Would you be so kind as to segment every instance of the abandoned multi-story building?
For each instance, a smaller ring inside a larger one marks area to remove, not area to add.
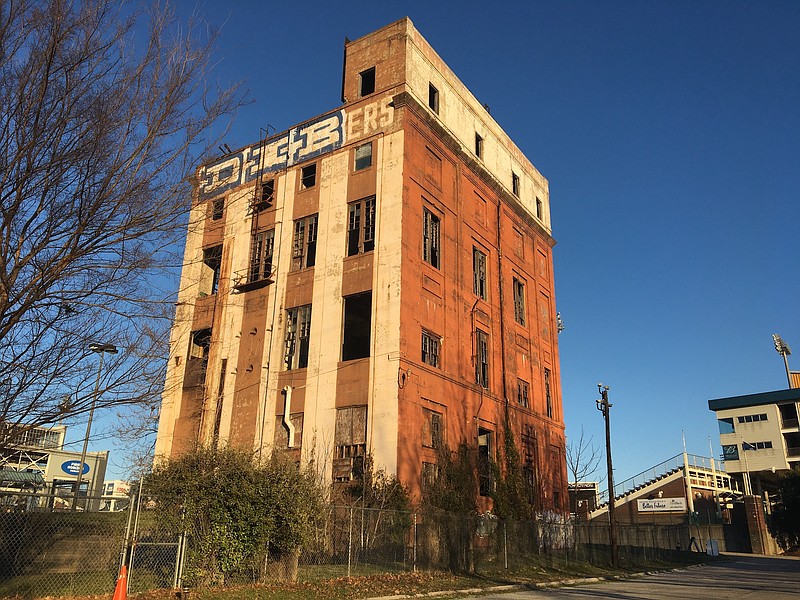
[[[404,19],[345,45],[341,107],[199,167],[197,175],[156,449],[160,458],[177,454],[197,443],[227,443],[260,451],[283,447],[306,459],[313,452],[331,482],[350,480],[369,454],[375,466],[397,476],[416,497],[435,473],[439,448],[467,444],[477,455],[477,494],[488,497],[493,481],[488,459],[498,459],[508,422],[539,510],[567,511],[566,475],[554,287],[548,183],[412,25]]]

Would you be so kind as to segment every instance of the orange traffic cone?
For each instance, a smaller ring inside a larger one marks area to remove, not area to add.
[[[117,581],[115,589],[112,600],[127,600],[127,568],[124,564],[121,568]]]

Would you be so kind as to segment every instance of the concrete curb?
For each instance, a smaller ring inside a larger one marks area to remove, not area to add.
[[[366,600],[401,600],[409,598],[434,598],[446,596],[460,596],[474,594],[481,594],[533,590],[585,585],[607,581],[615,581],[665,573],[675,572],[702,566],[704,565],[686,565],[688,566],[668,569],[640,572],[630,574],[599,577],[574,578],[527,584],[512,584],[455,590],[445,590],[409,595],[403,594],[375,597]]]

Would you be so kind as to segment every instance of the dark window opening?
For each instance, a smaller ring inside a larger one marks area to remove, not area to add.
[[[212,206],[212,220],[218,220],[223,218],[225,205],[225,198],[221,198],[213,201]]]
[[[309,345],[311,318],[311,304],[289,309],[285,312],[287,316],[286,324],[285,343],[284,364],[286,370],[304,368],[308,366]]]
[[[519,197],[520,193],[520,178],[516,173],[512,172],[512,192],[515,196]]]
[[[372,164],[372,141],[355,148],[354,155],[354,170],[357,171],[369,168]]]
[[[517,396],[517,400],[519,405],[525,408],[529,408],[529,384],[521,379],[518,379]]]
[[[543,205],[541,200],[537,197],[536,200],[536,217],[541,220],[543,215]]]
[[[547,418],[553,418],[553,408],[551,390],[551,371],[545,367],[544,372],[544,378],[545,392],[546,406]]]
[[[424,208],[423,220],[423,259],[432,266],[438,269],[440,266],[440,218]]]
[[[437,88],[433,84],[429,83],[429,91],[428,100],[429,106],[437,115],[439,112],[439,92]]]
[[[218,290],[221,269],[222,251],[222,245],[209,248],[203,250],[203,263],[206,270],[203,278],[206,282],[205,289],[200,291],[210,295],[216,294]]]
[[[308,217],[296,220],[294,224],[293,249],[292,258],[292,270],[298,270],[314,266],[316,253],[317,233],[318,215],[315,214]]]
[[[348,229],[347,256],[352,256],[358,254],[369,252],[374,250],[375,240],[375,204],[376,200],[375,195],[352,203],[348,207]]]
[[[346,361],[361,358],[369,357],[371,352],[371,323],[372,291],[344,298],[344,325],[342,355],[342,361]]]
[[[475,153],[477,157],[482,159],[483,157],[484,140],[482,136],[475,132]]]
[[[514,277],[513,280],[514,315],[514,317],[519,324],[524,326],[526,322],[525,313],[525,304],[524,283]]]
[[[362,97],[369,95],[375,92],[375,87],[376,79],[374,66],[359,73],[359,96]]]
[[[302,189],[308,189],[316,185],[317,165],[316,163],[308,165],[301,168],[300,187]]]
[[[480,329],[476,329],[475,335],[476,339],[476,346],[475,369],[476,383],[482,387],[489,388],[489,369],[488,356],[489,352],[488,345],[488,334]]]
[[[440,364],[439,357],[440,337],[424,329],[422,331],[422,338],[421,359],[423,363],[433,366],[438,368]]]
[[[251,282],[259,281],[270,278],[273,270],[274,236],[275,231],[272,229],[254,235],[252,241],[250,269],[247,279]]]
[[[798,427],[798,415],[796,406],[793,402],[792,404],[785,404],[779,405],[779,411],[781,419],[781,426],[784,428],[791,428]]]
[[[474,294],[484,300],[488,299],[487,284],[487,275],[486,270],[487,266],[486,259],[486,254],[477,248],[473,248],[473,264],[474,286]]]
[[[211,329],[201,329],[191,333],[183,387],[191,387],[203,385],[205,381],[208,362],[211,339]]]
[[[480,495],[484,497],[490,496],[492,489],[492,432],[482,428],[478,428],[478,468],[479,490]]]

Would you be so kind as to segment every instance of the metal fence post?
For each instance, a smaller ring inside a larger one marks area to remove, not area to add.
[[[417,514],[413,512],[413,535],[412,558],[413,572],[416,572],[417,568]]]
[[[353,509],[351,506],[349,510],[350,516],[349,530],[348,549],[348,554],[347,575],[348,579],[351,575],[351,567],[352,545],[353,521]]]

